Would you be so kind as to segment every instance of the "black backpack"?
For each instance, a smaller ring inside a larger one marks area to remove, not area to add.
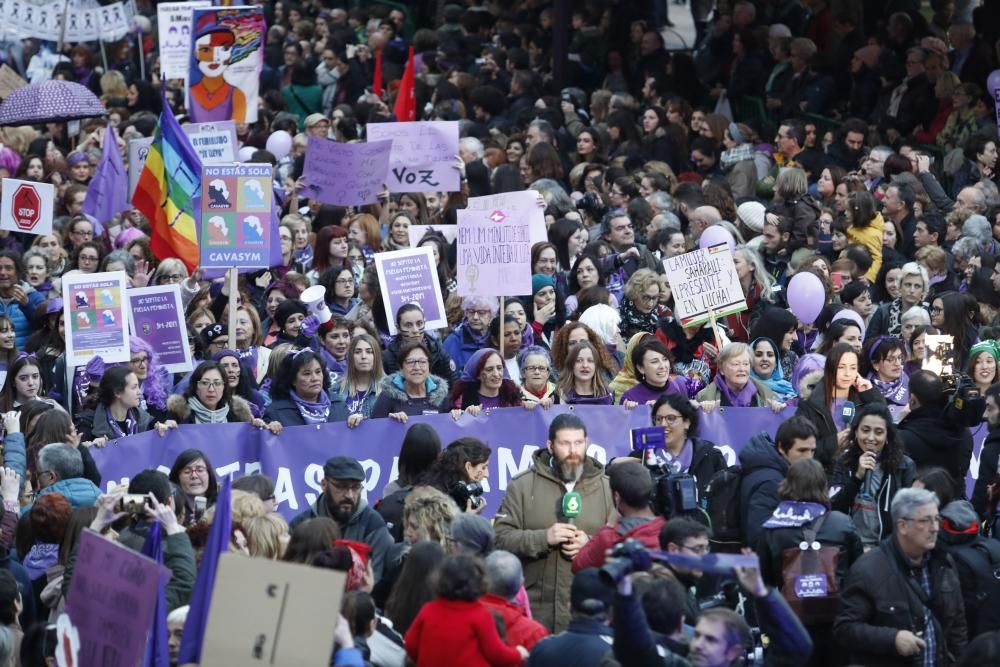
[[[960,581],[970,637],[986,632],[1000,629],[1000,604],[996,604],[1000,597],[1000,542],[977,535],[973,540],[965,543],[951,545],[946,549],[955,562]]]
[[[711,524],[712,534],[711,540],[712,550],[725,553],[739,553],[743,542],[741,495],[741,485],[744,474],[742,466],[737,464],[716,472],[708,483],[704,496],[705,510]]]

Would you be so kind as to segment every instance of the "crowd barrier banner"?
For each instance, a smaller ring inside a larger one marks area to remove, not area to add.
[[[153,431],[113,441],[104,448],[91,451],[103,475],[102,486],[109,490],[143,469],[158,468],[167,473],[178,454],[191,447],[205,452],[220,477],[230,475],[235,478],[260,472],[276,480],[277,510],[289,519],[305,509],[320,495],[323,462],[335,455],[350,455],[360,460],[366,471],[365,493],[371,503],[383,497],[383,488],[396,478],[399,447],[410,423],[426,422],[436,429],[444,446],[459,437],[477,437],[493,448],[485,484],[486,516],[494,515],[511,478],[531,465],[532,452],[546,444],[548,425],[557,415],[570,410],[568,406],[555,406],[549,410],[514,408],[494,410],[477,418],[464,414],[456,423],[449,414],[412,417],[407,425],[388,419],[368,420],[352,430],[343,423],[285,428],[278,437],[245,424],[183,426],[161,438]],[[739,450],[757,433],[766,432],[773,435],[781,421],[795,414],[790,407],[779,414],[763,408],[726,408],[702,415],[698,436],[716,443],[730,464],[736,463]],[[630,429],[650,426],[649,410],[640,407],[630,412],[619,406],[579,406],[571,410],[587,424],[590,447],[588,453],[602,462],[630,451]],[[967,485],[970,494],[978,469],[978,459],[987,430],[984,426],[973,433],[975,445]]]

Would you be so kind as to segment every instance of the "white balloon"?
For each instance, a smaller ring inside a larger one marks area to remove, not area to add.
[[[251,160],[254,153],[257,149],[252,146],[244,146],[239,149],[238,156],[238,160],[241,162],[248,162]]]
[[[279,161],[290,153],[292,146],[292,138],[290,134],[283,130],[279,130],[270,135],[266,143],[266,149],[274,155]]]

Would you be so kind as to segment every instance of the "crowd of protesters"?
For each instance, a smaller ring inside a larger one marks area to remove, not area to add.
[[[228,284],[151,251],[150,224],[137,209],[102,221],[82,213],[108,122],[121,141],[153,135],[164,99],[185,123],[183,81],[159,81],[155,2],[136,0],[138,32],[98,57],[96,45],[8,41],[2,60],[27,78],[73,80],[94,90],[109,111],[71,135],[66,123],[0,129],[0,173],[57,186],[52,234],[0,233],[0,410],[3,414],[0,539],[0,665],[49,665],[82,530],[89,527],[138,550],[154,521],[165,531],[171,659],[175,659],[220,485],[209,451],[185,450],[164,473],[136,470],[127,487],[107,494],[90,449],[138,433],[238,421],[276,434],[295,426],[345,422],[357,439],[323,464],[322,495],[289,523],[276,510],[274,482],[262,474],[235,479],[231,502],[234,551],[348,572],[341,616],[327,624],[336,645],[330,664],[385,667],[459,665],[974,665],[1000,659],[997,510],[1000,499],[1000,201],[995,101],[987,81],[1000,59],[1000,1],[690,0],[690,7],[655,1],[346,3],[329,0],[266,3],[267,30],[257,122],[236,124],[240,144],[254,149],[252,161],[273,163],[281,191],[281,263]],[[587,425],[570,412],[556,415],[528,470],[509,481],[498,508],[460,491],[485,479],[493,450],[474,436],[444,443],[427,424],[410,424],[399,450],[399,477],[379,499],[366,497],[361,457],[367,421],[440,413],[478,417],[495,410],[549,411],[555,405],[594,405],[646,414],[663,432],[662,448],[603,463],[588,455]],[[420,55],[415,88],[419,120],[459,121],[459,192],[382,193],[375,205],[347,209],[309,199],[302,176],[308,137],[363,142],[369,123],[389,122],[410,46]],[[172,376],[145,340],[132,338],[130,362],[66,369],[62,275],[125,270],[131,287],[180,284],[195,369]],[[445,233],[470,196],[536,190],[549,237],[531,248],[531,293],[504,300],[458,295],[455,245]],[[681,327],[664,264],[722,229],[728,239],[747,309],[700,326]],[[387,314],[373,257],[411,246],[410,226],[433,225],[414,245],[432,248],[449,326],[432,331],[417,303]],[[759,565],[718,575],[672,561],[610,583],[598,572],[610,550],[627,539],[672,554],[704,559],[717,549],[757,554]],[[735,469],[697,427],[705,415],[729,407],[780,412],[776,433],[745,434]],[[662,508],[663,480],[691,479],[699,509]],[[696,28],[690,48],[666,49],[672,14],[690,10]],[[797,307],[794,276],[805,273],[820,281],[812,320]],[[739,512],[729,536],[708,509],[725,495]],[[151,495],[145,516],[117,511],[124,492]],[[267,137],[282,129],[294,137],[287,156],[267,152]],[[313,285],[323,285],[329,318],[299,297]],[[581,497],[583,511],[571,520],[557,510],[569,493]],[[377,59],[385,90],[371,90]]]

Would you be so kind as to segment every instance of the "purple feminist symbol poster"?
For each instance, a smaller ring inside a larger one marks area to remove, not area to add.
[[[413,303],[419,305],[423,311],[427,329],[443,328],[448,326],[432,248],[427,246],[375,254],[375,262],[391,334],[396,335],[395,314],[402,305]]]
[[[193,368],[190,350],[187,340],[187,332],[179,284],[135,288],[128,290],[130,328],[133,335],[144,340],[152,347],[158,358],[159,364],[171,373],[187,372]]]

